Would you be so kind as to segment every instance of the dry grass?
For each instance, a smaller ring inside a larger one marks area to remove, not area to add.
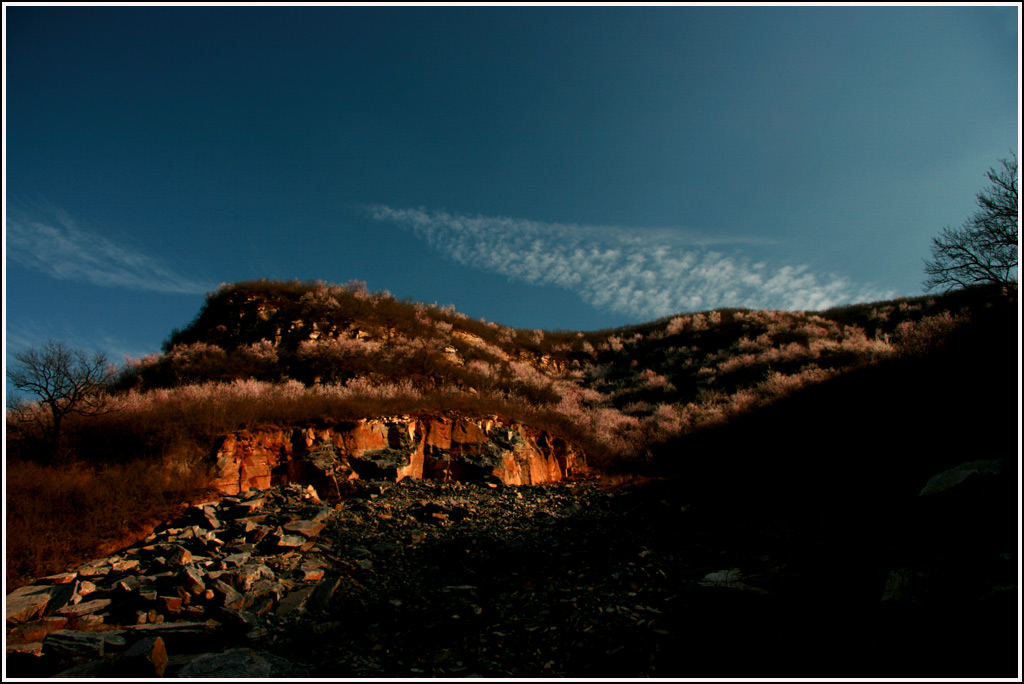
[[[191,471],[137,461],[96,467],[80,464],[57,467],[10,459],[6,466],[6,534],[7,592],[37,577],[68,570],[100,553],[113,551],[148,533],[155,524],[168,517],[184,502],[202,495],[205,483]]]

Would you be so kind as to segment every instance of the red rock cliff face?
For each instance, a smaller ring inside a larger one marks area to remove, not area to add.
[[[324,429],[302,428],[243,431],[226,436],[215,454],[215,487],[228,496],[253,488],[264,488],[289,482],[312,484],[323,498],[338,496],[345,480],[362,477],[399,480],[405,477],[447,480],[500,482],[506,484],[536,484],[554,482],[586,472],[585,458],[580,450],[570,443],[519,423],[505,423],[496,418],[398,416],[362,420]]]

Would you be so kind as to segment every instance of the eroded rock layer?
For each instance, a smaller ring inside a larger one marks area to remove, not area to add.
[[[333,498],[340,496],[347,480],[361,478],[401,480],[406,477],[447,481],[476,481],[518,485],[553,483],[587,472],[584,455],[577,447],[545,432],[519,423],[506,423],[496,418],[477,419],[459,416],[398,416],[359,420],[319,429],[315,427],[242,431],[227,435],[217,450],[214,480],[217,490],[229,495],[291,482],[313,485],[322,497]]]

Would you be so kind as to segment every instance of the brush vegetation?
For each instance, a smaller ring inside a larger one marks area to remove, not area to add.
[[[29,577],[55,572],[87,558],[106,541],[139,531],[140,521],[161,516],[167,507],[201,495],[210,454],[222,436],[241,429],[331,424],[371,416],[457,412],[479,416],[492,415],[542,428],[583,448],[591,465],[607,472],[663,468],[666,460],[685,461],[679,440],[727,426],[731,421],[763,410],[803,391],[867,369],[908,363],[937,354],[950,339],[971,334],[981,321],[994,321],[1012,332],[1015,315],[995,288],[974,288],[935,296],[879,302],[804,313],[726,309],[672,316],[640,325],[590,332],[517,329],[463,315],[452,308],[400,300],[385,292],[369,292],[363,283],[277,282],[263,280],[226,285],[209,294],[193,323],[172,333],[158,354],[124,361],[105,393],[105,409],[100,415],[67,417],[64,438],[70,460],[52,464],[46,434],[39,428],[41,404],[20,404],[7,410],[8,589]]]

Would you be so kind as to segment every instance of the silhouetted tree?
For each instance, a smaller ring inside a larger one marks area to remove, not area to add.
[[[18,421],[36,423],[49,444],[53,458],[63,460],[67,455],[64,446],[64,418],[73,414],[85,416],[102,414],[109,411],[105,397],[106,390],[114,375],[114,370],[103,353],[89,354],[83,350],[70,348],[64,342],[49,340],[39,347],[14,354],[15,367],[6,372],[13,388],[37,397],[35,406],[17,402],[9,413]]]
[[[958,229],[944,228],[940,236],[932,239],[932,260],[925,260],[926,290],[940,288],[944,290],[984,283],[995,283],[1003,286],[1005,292],[1013,297],[1017,295],[1018,281],[1018,167],[1015,153],[1011,158],[1000,160],[1001,168],[992,168],[986,173],[991,185],[977,195],[978,211]]]

